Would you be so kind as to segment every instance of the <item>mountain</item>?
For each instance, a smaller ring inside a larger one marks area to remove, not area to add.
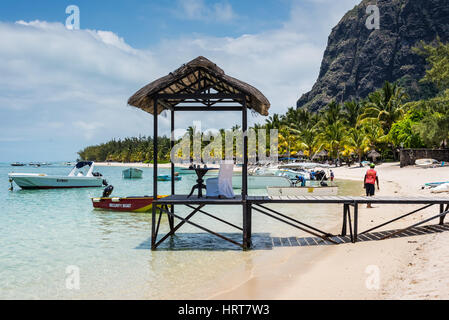
[[[311,91],[303,95],[297,102],[297,108],[304,107],[316,112],[333,100],[340,102],[360,98],[364,98],[371,92],[381,87],[385,81],[397,81],[406,88],[411,98],[422,98],[429,89],[418,83],[425,73],[426,64],[424,58],[410,50],[421,41],[430,42],[439,37],[444,42],[449,42],[449,0],[377,0],[380,16],[379,29],[367,29],[366,22],[372,12],[367,13],[367,6],[377,1],[364,0],[346,14],[332,31],[328,39],[328,44],[324,54],[318,79]]]

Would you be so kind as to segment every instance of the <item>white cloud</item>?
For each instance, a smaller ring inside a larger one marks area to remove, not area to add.
[[[77,121],[73,123],[74,126],[79,128],[83,134],[86,139],[89,140],[93,137],[96,131],[104,127],[105,127],[105,123],[104,123],[97,121],[85,122],[87,121]]]
[[[211,22],[228,22],[234,20],[237,16],[234,12],[231,5],[227,2],[217,2],[212,5],[206,5],[205,0],[178,0],[178,8],[181,9],[181,13],[175,12],[177,17],[184,19],[193,20],[197,20]]]
[[[24,141],[45,141],[58,145],[58,158],[66,159],[87,144],[103,142],[112,138],[152,134],[151,115],[126,105],[127,98],[146,84],[168,73],[188,61],[200,55],[206,56],[224,69],[226,73],[254,85],[264,93],[272,104],[270,112],[285,112],[288,107],[294,106],[300,95],[310,89],[316,79],[330,27],[337,22],[325,9],[331,4],[326,0],[321,0],[309,22],[315,21],[315,28],[321,32],[308,32],[304,21],[296,21],[303,2],[299,2],[292,7],[291,19],[280,29],[233,37],[214,37],[201,35],[166,40],[147,50],[133,49],[121,36],[109,31],[81,30],[69,31],[61,24],[42,21],[7,23],[0,23],[0,123],[3,132],[0,138],[0,155],[15,156],[5,141],[13,141],[17,137]],[[233,118],[192,113],[184,115],[175,121],[178,128],[185,128],[198,119],[203,120],[203,129],[229,127],[240,121],[240,114]],[[56,157],[42,158],[47,154],[38,143],[32,143],[33,150],[27,151],[42,160],[49,160]],[[334,8],[332,14],[342,16],[346,10],[352,8],[349,0],[344,0],[348,7]],[[161,118],[161,131],[168,133],[169,120]],[[195,9],[194,3],[205,4],[201,2],[193,2],[190,13],[192,18],[203,9]],[[264,120],[260,117],[256,118],[250,117],[251,122]],[[13,158],[4,159],[0,161],[17,161]]]

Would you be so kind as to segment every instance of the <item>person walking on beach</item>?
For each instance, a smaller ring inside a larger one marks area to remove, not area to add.
[[[333,184],[334,178],[334,173],[331,169],[330,172],[330,176],[331,184]]]
[[[372,164],[370,164],[370,168],[366,173],[364,179],[364,187],[366,192],[366,196],[374,196],[375,194],[375,185],[377,182],[377,189],[380,190],[379,187],[379,180],[377,174],[378,173],[374,170],[375,166],[372,162]],[[367,208],[372,208],[371,203],[367,203]]]

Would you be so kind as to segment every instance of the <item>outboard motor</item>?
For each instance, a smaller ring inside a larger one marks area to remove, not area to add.
[[[321,171],[316,172],[315,174],[316,180],[321,181],[327,181],[327,177],[325,172],[321,170]]]
[[[102,197],[105,198],[109,197],[112,193],[114,188],[112,185],[107,186],[105,189],[104,189]]]
[[[108,183],[106,179],[105,180],[104,178],[102,182],[104,186],[108,186]]]

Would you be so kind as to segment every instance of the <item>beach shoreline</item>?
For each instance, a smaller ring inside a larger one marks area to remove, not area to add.
[[[243,275],[231,270],[229,275],[225,276],[226,282],[216,288],[216,293],[201,298],[214,299],[267,299],[271,300],[284,299],[290,300],[301,299],[309,300],[320,299],[340,300],[345,299],[449,299],[449,273],[446,267],[449,262],[449,254],[444,245],[449,238],[449,234],[444,232],[408,237],[398,238],[381,241],[371,241],[333,246],[320,246],[275,248],[269,252],[262,252],[249,262],[245,268],[251,270]],[[404,196],[431,195],[428,190],[421,190],[421,185],[425,182],[439,181],[449,174],[449,168],[433,168],[425,169],[414,167],[399,168],[399,163],[388,163],[377,166],[380,182],[380,190],[377,195],[390,195]],[[376,205],[373,209],[359,208],[359,226],[363,230],[411,211],[418,206],[409,205],[401,207],[393,205]],[[367,168],[349,167],[332,168],[337,179],[359,180],[361,189],[364,174]],[[425,217],[436,213],[438,208],[434,207],[388,226],[385,230],[408,226],[421,220]],[[337,228],[330,224],[328,228]]]
[[[143,168],[153,168],[153,164],[149,163],[135,162],[95,162],[95,166],[100,167],[124,167]],[[161,168],[170,168],[172,164],[168,163],[158,163],[158,167]]]

